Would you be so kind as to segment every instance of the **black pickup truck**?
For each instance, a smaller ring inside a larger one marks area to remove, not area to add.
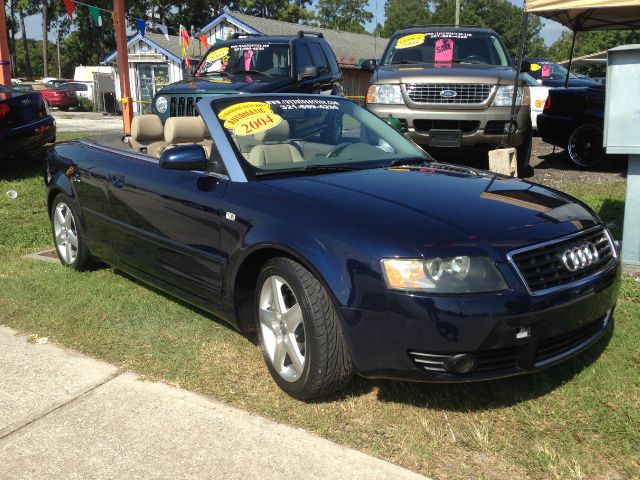
[[[343,95],[342,74],[333,51],[321,33],[301,31],[295,36],[275,36],[236,34],[232,39],[216,43],[210,47],[196,70],[193,78],[167,85],[157,93],[153,100],[153,112],[159,116],[163,123],[170,117],[196,115],[195,104],[203,98],[228,94],[273,93],[306,93]]]
[[[599,85],[590,87],[550,89],[542,114],[538,115],[537,120],[538,131],[544,142],[566,149],[570,160],[577,166],[581,168],[592,168],[602,163],[606,157],[603,145],[603,134],[605,95],[605,88]]]

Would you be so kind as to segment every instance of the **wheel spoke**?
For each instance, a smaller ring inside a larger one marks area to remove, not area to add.
[[[282,316],[286,326],[289,333],[293,334],[298,326],[302,323],[302,311],[300,306],[297,302],[295,305],[285,312]]]
[[[72,254],[72,247],[70,243],[70,242],[67,241],[65,244],[66,258],[65,260],[69,263],[71,263],[73,259]]]
[[[60,225],[64,227],[66,223],[66,219],[63,213],[62,212],[62,207],[61,209],[59,205],[57,209],[56,207],[56,216]]]
[[[58,245],[62,245],[65,241],[65,240],[62,235],[62,231],[61,231],[57,233],[56,232],[55,237],[56,242]]]
[[[281,285],[277,278],[278,277],[273,276],[271,280],[272,306],[276,314],[282,314],[286,309],[282,296]]]
[[[292,339],[293,333],[285,337],[285,344],[286,350],[292,363],[293,367],[298,375],[302,373],[304,366],[304,358],[301,353],[295,340],[296,339]]]
[[[276,315],[273,311],[261,308],[259,311],[259,318],[261,325],[262,325],[275,334],[274,326],[276,322]]]
[[[287,351],[282,338],[277,338],[276,343],[273,362],[274,368],[280,373],[284,367],[284,363]]]
[[[68,241],[73,247],[77,249],[78,245],[78,241],[77,237],[73,231],[69,230],[67,232]]]

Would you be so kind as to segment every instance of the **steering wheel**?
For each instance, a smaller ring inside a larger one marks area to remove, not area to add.
[[[472,62],[474,61],[486,64],[489,62],[484,57],[480,55],[474,54],[475,55],[470,55],[460,60],[464,62],[467,61]]]
[[[336,156],[346,148],[353,144],[348,142],[344,142],[337,145],[329,151],[326,155],[327,158],[335,157]]]

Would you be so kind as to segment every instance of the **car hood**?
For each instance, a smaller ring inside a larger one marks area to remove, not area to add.
[[[399,237],[424,255],[438,254],[439,248],[449,252],[452,245],[464,248],[480,247],[498,260],[503,260],[506,253],[517,248],[565,236],[598,224],[598,219],[588,208],[575,199],[561,193],[528,182],[456,166],[443,164],[435,164],[427,168],[382,168],[311,176],[275,179],[266,181],[270,186],[294,195],[290,200],[298,202],[300,196],[323,204],[327,215],[335,221],[350,222],[349,229],[365,228],[364,234],[382,238]]]
[[[515,77],[515,70],[511,67],[500,67],[481,65],[470,65],[454,64],[449,67],[437,68],[430,66],[407,65],[381,66],[373,75],[372,83],[411,83],[415,82],[436,83],[442,82],[451,83],[475,83],[498,84],[513,84]]]
[[[288,78],[284,77],[271,77],[259,75],[234,75],[226,77],[218,77],[214,76],[203,78],[194,78],[177,82],[166,86],[161,89],[159,94],[189,94],[196,95],[206,93],[212,94],[219,93],[223,94],[240,93],[257,93],[274,91],[290,83]]]

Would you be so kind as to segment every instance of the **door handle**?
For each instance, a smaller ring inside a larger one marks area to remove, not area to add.
[[[120,188],[124,186],[125,182],[125,178],[123,175],[117,174],[112,174],[111,179],[112,185],[117,188]]]

